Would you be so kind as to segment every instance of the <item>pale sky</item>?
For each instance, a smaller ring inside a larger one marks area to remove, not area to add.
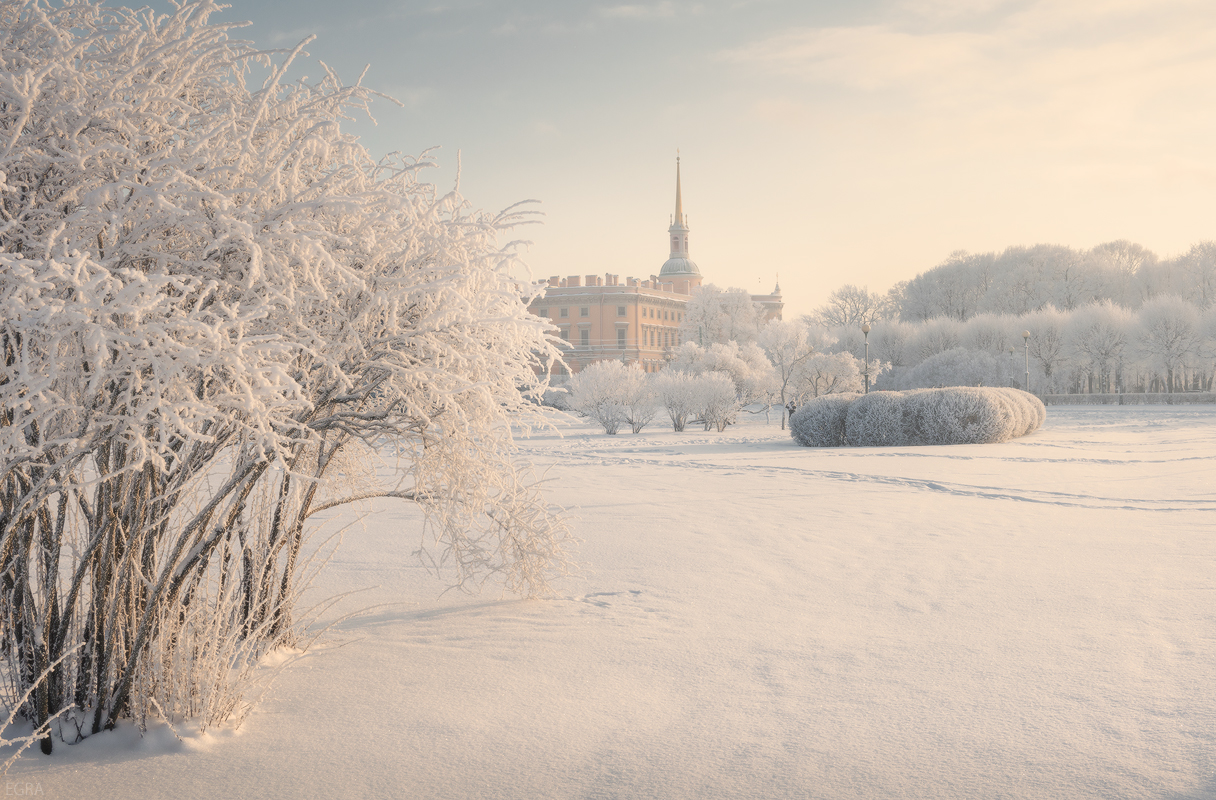
[[[955,249],[979,252],[1044,241],[1084,248],[1117,238],[1131,239],[1167,257],[1216,234],[1216,4],[1208,0],[832,0],[717,0],[615,4],[564,0],[296,1],[233,0],[221,20],[249,19],[255,24],[236,34],[266,47],[293,45],[311,32],[319,35],[308,51],[351,81],[370,63],[366,84],[401,100],[406,106],[378,105],[378,126],[356,126],[372,153],[442,148],[430,180],[449,187],[460,150],[463,193],[478,207],[495,211],[524,198],[541,200],[545,223],[522,231],[533,242],[525,257],[537,277],[608,272],[644,277],[657,272],[668,254],[666,230],[674,203],[674,157],[680,148],[691,254],[708,282],[768,293],[779,273],[789,317],[813,309],[843,282],[881,291],[939,263]]]

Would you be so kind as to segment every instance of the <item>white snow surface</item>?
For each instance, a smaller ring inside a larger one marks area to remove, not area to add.
[[[418,541],[418,519],[399,506],[373,514],[351,532],[315,590],[317,596],[377,585],[346,605],[394,603],[340,624],[285,672],[241,729],[177,739],[162,726],[141,737],[130,725],[45,756],[28,751],[1,781],[37,786],[46,797],[173,798],[1154,798],[1176,800],[1216,796],[1216,408],[1152,406],[1051,408],[1043,428],[1029,436],[997,445],[817,449],[798,447],[778,425],[751,417],[721,434],[650,429],[610,436],[579,420],[523,442],[527,456],[550,469],[550,496],[573,513],[583,575],[558,582],[556,600],[503,600],[491,585],[475,597],[449,591],[410,556]]]

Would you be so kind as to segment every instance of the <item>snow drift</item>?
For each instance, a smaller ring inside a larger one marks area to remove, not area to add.
[[[1002,442],[1034,432],[1046,418],[1045,406],[1036,396],[1018,389],[983,387],[953,387],[899,392],[875,392],[863,395],[845,394],[823,396],[806,403],[790,418],[791,434],[799,444],[810,447],[969,444]]]

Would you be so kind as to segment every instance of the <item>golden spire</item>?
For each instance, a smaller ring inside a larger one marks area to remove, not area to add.
[[[681,189],[680,180],[680,162],[679,151],[677,148],[677,177],[676,194],[675,217],[675,225],[684,225],[684,219],[682,211]]]

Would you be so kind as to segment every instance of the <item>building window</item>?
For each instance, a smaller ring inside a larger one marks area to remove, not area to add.
[[[581,346],[585,347],[589,346],[589,330],[585,329],[580,330],[580,342]]]
[[[589,317],[589,307],[580,307],[579,312],[580,317]]]
[[[666,330],[663,334],[663,345],[665,348],[669,346],[668,332],[667,334]]]
[[[617,306],[617,316],[622,317],[626,316],[626,306]]]
[[[668,318],[668,311],[664,310],[662,313],[662,318],[665,320],[669,319]]]
[[[561,318],[566,318],[569,316],[567,308],[561,308],[559,313]]]
[[[623,328],[619,328],[617,331],[617,346],[620,348],[626,348],[626,330]]]
[[[570,333],[569,328],[562,328],[560,334],[561,338],[564,340],[569,341],[569,335]]]

